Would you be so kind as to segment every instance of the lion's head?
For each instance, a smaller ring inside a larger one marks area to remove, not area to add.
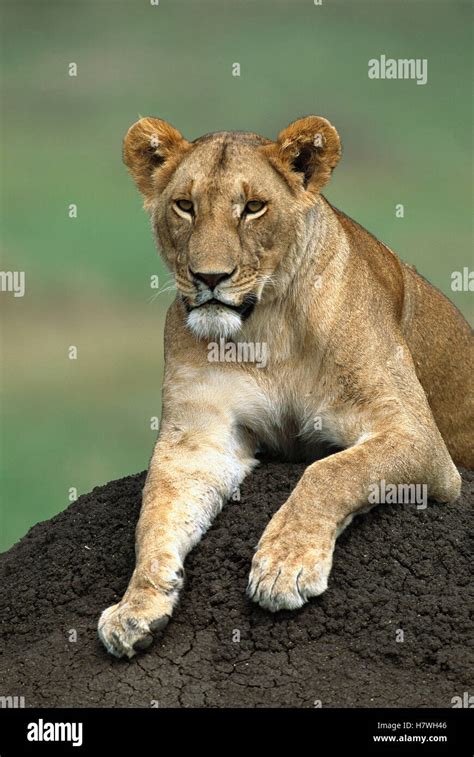
[[[176,280],[178,292],[188,312],[187,321],[189,328],[200,338],[230,337],[235,334],[262,298],[278,291],[278,271],[292,247],[300,242],[298,236],[302,219],[315,202],[320,190],[328,180],[341,155],[340,139],[334,127],[323,117],[309,116],[296,121],[281,132],[275,142],[252,133],[240,132],[223,132],[206,135],[190,143],[169,123],[155,118],[142,118],[129,129],[124,141],[124,160],[145,200],[159,247]]]

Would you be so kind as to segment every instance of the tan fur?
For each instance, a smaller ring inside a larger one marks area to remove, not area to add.
[[[320,454],[323,445],[332,445],[336,453],[310,463],[292,495],[271,520],[258,544],[249,577],[249,595],[267,609],[295,608],[326,589],[336,538],[355,514],[367,508],[370,485],[382,480],[394,484],[426,484],[430,497],[442,502],[452,501],[459,495],[460,477],[453,462],[473,467],[472,407],[473,346],[470,328],[452,304],[371,234],[328,203],[319,193],[338,161],[341,148],[336,129],[323,118],[312,116],[295,122],[281,132],[276,142],[248,133],[217,133],[188,143],[175,129],[159,119],[143,119],[132,127],[125,138],[124,159],[144,197],[163,256],[176,278],[178,296],[168,313],[165,331],[166,362],[161,429],[147,476],[137,534],[137,563],[124,599],[101,615],[98,632],[110,653],[130,656],[151,643],[153,631],[162,629],[174,609],[183,580],[183,562],[225,502],[255,464],[255,448],[263,443],[290,459]],[[209,345],[222,338],[223,344],[266,344],[268,358],[264,367],[248,362],[209,362]],[[244,210],[249,199],[266,202],[259,216],[247,215]],[[257,302],[245,320],[227,306],[252,305],[252,294]],[[192,200],[193,215],[181,210],[176,200]],[[204,283],[217,275],[226,277],[214,285]],[[223,304],[205,304],[212,294]]]

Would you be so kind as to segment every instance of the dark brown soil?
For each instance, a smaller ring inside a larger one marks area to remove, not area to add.
[[[249,707],[269,706],[314,707],[420,706],[451,707],[451,698],[469,690],[474,663],[469,638],[469,588],[472,547],[469,543],[468,518],[474,499],[474,473],[464,472],[463,498],[452,506],[432,505],[421,511],[413,505],[384,505],[355,520],[338,540],[329,590],[300,611],[269,614],[247,600],[245,590],[252,551],[269,517],[285,499],[303,471],[302,465],[266,463],[242,485],[241,502],[230,502],[186,563],[187,579],[181,602],[162,639],[146,653],[130,662],[109,657],[95,636],[99,612],[122,596],[134,563],[134,529],[139,511],[143,473],[94,489],[52,520],[36,525],[16,546],[0,557],[0,626],[2,640],[0,658],[0,695],[24,696],[26,706]]]

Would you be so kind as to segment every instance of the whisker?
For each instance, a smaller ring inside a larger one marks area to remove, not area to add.
[[[176,285],[174,284],[170,284],[168,285],[163,285],[163,287],[153,294],[147,301],[149,303],[153,302],[158,296],[168,292],[171,291],[176,290]]]

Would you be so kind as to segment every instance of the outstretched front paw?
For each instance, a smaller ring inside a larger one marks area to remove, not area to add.
[[[108,652],[117,657],[133,657],[137,652],[148,648],[156,637],[166,626],[172,613],[173,604],[168,596],[145,590],[139,590],[124,597],[120,603],[111,606],[102,613],[98,625],[98,634]]]
[[[336,527],[325,522],[317,529],[313,523],[310,531],[302,532],[301,525],[277,513],[268,526],[259,543],[252,562],[247,591],[248,596],[264,608],[272,611],[297,609],[307,602],[309,598],[323,593],[327,588],[336,536]]]

